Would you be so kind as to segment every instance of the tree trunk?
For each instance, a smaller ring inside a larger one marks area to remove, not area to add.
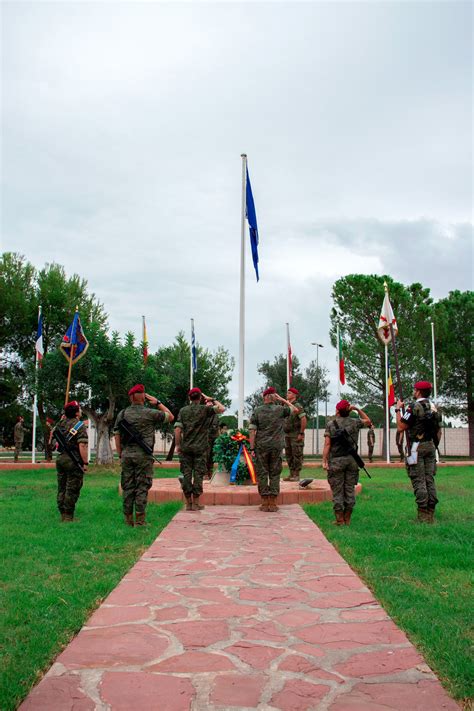
[[[175,438],[173,434],[173,438],[171,443],[170,448],[166,457],[166,461],[172,461],[173,459],[174,452],[175,448]]]
[[[96,462],[99,465],[109,466],[113,464],[113,453],[109,433],[109,423],[106,415],[94,417],[94,421],[97,431],[97,439]]]
[[[474,409],[470,404],[468,400],[468,421],[469,443],[469,455],[470,459],[474,459]]]

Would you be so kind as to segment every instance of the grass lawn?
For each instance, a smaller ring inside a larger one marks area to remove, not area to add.
[[[439,502],[434,526],[415,524],[415,503],[410,483],[403,469],[372,469],[372,481],[361,475],[363,493],[359,496],[350,527],[333,526],[334,516],[331,503],[305,506],[306,512],[319,526],[351,566],[363,579],[387,611],[423,654],[450,694],[459,701],[474,697],[473,628],[474,610],[472,593],[474,500],[473,491],[474,468],[470,467],[439,468],[436,478]],[[466,708],[473,708],[467,701]]]
[[[122,525],[121,503],[117,491],[119,472],[98,471],[87,475],[76,511],[80,521],[73,524],[61,524],[55,503],[56,479],[54,470],[0,472],[0,539],[2,543],[2,569],[0,580],[0,710],[7,711],[14,709],[48,668],[57,655],[80,629],[91,613],[110,592],[181,507],[179,502],[151,505],[147,508],[147,517],[151,525],[145,528],[132,528]]]

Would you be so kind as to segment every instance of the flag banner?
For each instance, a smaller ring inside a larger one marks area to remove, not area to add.
[[[338,340],[338,352],[339,374],[339,380],[341,385],[345,385],[346,380],[345,379],[345,364],[343,351],[342,344],[342,339],[339,331]]]
[[[191,331],[191,340],[192,362],[192,368],[193,372],[196,372],[198,368],[197,363],[197,354],[195,340],[194,321],[192,318]]]
[[[259,273],[258,264],[259,260],[258,253],[258,247],[259,241],[257,220],[254,201],[251,186],[248,170],[247,168],[246,193],[246,212],[249,225],[250,237],[252,256],[257,282],[259,281]]]
[[[291,386],[293,377],[292,371],[292,366],[293,368],[292,359],[292,353],[291,344],[288,344],[288,381]]]
[[[238,467],[240,462],[241,455],[244,444],[242,443],[239,448],[238,453],[232,465],[230,473],[230,483],[235,483],[237,474]]]
[[[388,407],[392,407],[395,403],[395,393],[394,388],[391,371],[390,361],[388,358],[387,386],[388,398]]]
[[[145,367],[147,365],[148,355],[148,343],[147,332],[146,327],[145,318],[144,316],[142,317],[143,323],[143,332],[142,336],[143,346],[143,357]]]
[[[35,342],[36,357],[40,366],[41,366],[41,361],[43,357],[44,353],[43,340],[43,320],[41,311],[40,309],[39,313],[37,330],[36,343]]]
[[[385,295],[377,329],[379,338],[385,346],[390,342],[392,337],[391,334],[390,325],[392,325],[394,335],[398,335],[398,328],[396,319],[393,312],[388,293],[387,291]]]
[[[64,356],[74,364],[85,354],[89,346],[89,344],[83,332],[79,314],[76,310],[73,321],[63,337],[60,348]]]

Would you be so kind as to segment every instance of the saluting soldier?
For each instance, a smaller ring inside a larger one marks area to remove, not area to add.
[[[68,447],[76,456],[79,466],[71,457],[58,441],[58,455],[56,459],[57,480],[58,484],[57,497],[57,505],[63,522],[73,522],[75,509],[83,483],[84,474],[87,470],[88,464],[88,439],[87,428],[81,418],[82,413],[79,402],[71,401],[64,407],[64,414],[53,430],[53,440],[56,429],[60,431],[67,443]]]
[[[369,462],[372,462],[375,443],[375,431],[373,425],[371,425],[367,433],[368,456]]]
[[[300,393],[296,388],[292,387],[287,390],[287,401],[291,403],[297,408],[296,412],[291,412],[289,416],[285,418],[284,424],[285,440],[285,453],[290,473],[283,481],[299,481],[300,476],[300,472],[302,468],[304,455],[304,435],[307,424],[307,418],[302,405],[297,400]]]
[[[24,438],[25,430],[23,426],[24,419],[22,416],[18,416],[17,421],[14,427],[14,443],[15,447],[14,452],[14,462],[18,462],[21,451]]]
[[[282,452],[284,445],[284,422],[292,413],[297,414],[298,410],[291,402],[279,396],[274,387],[269,387],[263,393],[263,405],[257,407],[251,417],[249,428],[250,450],[255,452],[258,489],[261,499],[260,511],[273,512],[279,511],[276,503],[280,490],[280,477],[282,469]]]
[[[214,412],[212,417],[209,420],[209,440],[208,445],[207,468],[207,474],[208,480],[212,478],[214,467],[214,445],[216,440],[219,435],[219,416],[217,412]]]
[[[433,523],[435,510],[438,501],[435,483],[436,465],[436,448],[440,440],[441,432],[440,424],[441,418],[434,405],[429,399],[433,385],[427,381],[418,381],[414,386],[414,402],[410,403],[402,415],[404,404],[400,399],[395,409],[398,431],[402,433],[407,432],[410,450],[406,461],[407,471],[412,483],[415,498],[418,509],[418,518],[419,522]]]
[[[322,461],[323,468],[328,471],[328,479],[332,492],[336,525],[350,525],[352,511],[356,504],[355,495],[355,487],[358,481],[359,473],[358,465],[352,456],[348,453],[349,447],[357,448],[358,434],[361,428],[371,426],[370,418],[359,408],[351,404],[346,400],[342,400],[336,404],[336,416],[328,421],[324,436],[324,445]],[[350,417],[350,412],[357,412],[360,419]],[[342,434],[345,430],[347,435]]]
[[[121,425],[122,422],[142,440],[148,450],[153,452],[155,437],[155,431],[159,426],[174,420],[173,414],[159,399],[146,393],[143,384],[137,384],[128,391],[130,405],[118,413],[115,424],[114,430],[116,449],[122,465],[121,482],[125,523],[130,526],[146,526],[146,511],[148,492],[152,485],[154,460],[152,454],[148,453]],[[149,402],[156,410],[145,406],[145,401]]]
[[[207,470],[208,461],[209,431],[210,420],[217,414],[223,413],[225,409],[221,403],[214,399],[203,394],[199,387],[194,387],[188,393],[190,404],[180,410],[175,426],[175,438],[176,450],[180,460],[180,469],[182,476],[182,488],[186,501],[186,511],[199,511],[205,507],[198,502],[203,491],[203,478]],[[201,403],[202,398],[205,404]]]

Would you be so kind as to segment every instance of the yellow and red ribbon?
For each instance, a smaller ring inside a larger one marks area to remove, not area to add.
[[[249,472],[251,480],[253,484],[257,484],[257,480],[254,465],[250,454],[244,442],[248,441],[248,438],[240,432],[235,433],[237,434],[231,436],[231,439],[240,443],[242,452],[244,456],[245,462]]]

